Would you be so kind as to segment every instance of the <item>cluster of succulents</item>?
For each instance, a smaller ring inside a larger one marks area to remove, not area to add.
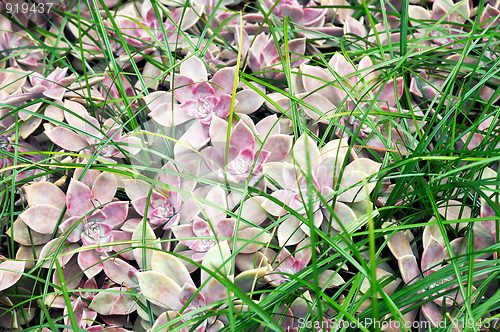
[[[437,119],[459,117],[465,120],[450,149],[496,148],[497,115],[489,107],[498,104],[498,37],[492,34],[500,19],[499,2],[474,7],[468,0],[457,3],[435,0],[429,5],[392,3],[366,6],[362,16],[352,1],[255,1],[244,7],[233,1],[101,1],[82,4],[61,0],[47,11],[0,15],[0,181],[4,238],[0,252],[0,329],[19,331],[39,323],[42,331],[222,331],[237,318],[250,320],[258,313],[270,319],[254,319],[253,330],[299,331],[304,320],[344,317],[349,301],[358,301],[355,316],[364,318],[374,300],[385,299],[410,286],[418,294],[396,312],[384,314],[385,330],[403,331],[399,323],[430,322],[432,328],[463,314],[463,305],[493,299],[494,289],[482,289],[479,281],[491,277],[499,238],[495,161],[483,162],[480,179],[492,181],[486,189],[453,194],[454,200],[438,201],[424,225],[404,232],[399,229],[406,217],[397,214],[377,230],[383,238],[372,277],[357,269],[373,261],[363,253],[352,254],[348,264],[338,259],[354,252],[352,235],[368,237],[375,217],[408,202],[395,183],[401,160],[411,157]],[[462,52],[475,19],[487,35],[470,55]],[[461,79],[477,100],[473,105],[456,105],[460,92],[448,78]],[[407,69],[403,61],[424,54],[432,54],[433,65]],[[261,308],[269,308],[274,291],[288,293],[288,302],[267,313]],[[24,0],[3,0],[1,10],[30,3]],[[335,294],[334,304],[318,296],[326,291]],[[491,113],[485,121],[474,123],[474,114]],[[387,61],[400,64],[400,72],[387,70]],[[439,281],[432,274],[440,270],[450,277]],[[349,292],[353,283],[360,284],[360,292]],[[437,149],[445,144],[441,138],[432,143]],[[401,28],[401,16],[406,16],[408,27]],[[403,38],[408,54],[400,55]],[[483,313],[485,320],[498,313]],[[39,9],[49,4],[40,0]],[[378,283],[377,295],[370,295]]]

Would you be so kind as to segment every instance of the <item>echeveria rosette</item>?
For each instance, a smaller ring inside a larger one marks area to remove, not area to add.
[[[227,131],[229,126],[227,122],[217,117],[213,117],[210,133],[212,145],[202,151],[206,157],[205,161],[207,165],[212,171],[217,173],[221,181],[225,180],[226,176],[229,181],[236,182],[249,180],[249,185],[254,185],[262,176],[262,165],[268,159],[270,152],[263,150],[256,150],[256,141],[253,133],[247,125],[243,121],[239,121],[237,125],[232,129],[230,135],[228,155],[226,157],[226,147]]]
[[[305,214],[308,207],[308,188],[305,174],[308,170],[308,159],[309,159],[312,183],[321,194],[325,196],[331,195],[338,184],[341,192],[334,207],[334,212],[346,227],[350,226],[357,218],[355,213],[349,204],[360,202],[367,199],[363,182],[378,171],[380,164],[365,158],[359,158],[348,166],[339,182],[340,171],[348,152],[348,145],[346,140],[333,140],[320,149],[317,146],[315,141],[304,133],[295,143],[292,150],[295,165],[287,162],[277,163],[268,163],[263,165],[264,173],[271,177],[284,189],[276,191],[271,195],[301,214]],[[280,245],[293,245],[299,243],[309,232],[309,226],[303,223],[296,216],[289,216],[279,225],[277,234]],[[340,232],[342,228],[334,217],[330,216],[329,210],[321,206],[320,202],[315,193],[311,196],[313,200],[314,222],[315,227],[319,227],[323,221],[323,213],[328,220],[332,219],[332,227]],[[283,216],[288,212],[280,205],[268,200],[261,206],[272,215]],[[375,182],[370,181],[367,188],[370,193],[375,186]]]
[[[303,30],[308,31],[309,32],[301,32],[298,34],[309,38],[316,39],[315,42],[321,45],[325,40],[318,41],[318,32],[330,35],[330,36],[341,37],[343,33],[342,28],[329,25],[325,25],[327,10],[327,8],[315,8],[316,4],[311,0],[307,5],[307,7],[303,6],[296,0],[289,0],[281,1],[275,6],[274,2],[270,0],[265,0],[264,3],[268,10],[273,8],[273,14],[280,17],[289,16],[292,22],[301,26]],[[264,21],[263,16],[262,19]]]
[[[230,250],[226,240],[217,244],[208,251],[202,262],[201,283],[205,285],[201,290],[196,289],[195,284],[188,270],[180,260],[171,254],[165,252],[155,251],[152,254],[150,271],[138,272],[137,275],[142,295],[154,304],[163,308],[163,312],[153,324],[153,329],[168,323],[168,319],[171,314],[184,315],[193,319],[188,313],[193,310],[198,309],[228,297],[228,290],[218,281],[210,276],[205,270],[207,269],[228,278],[230,274]],[[222,325],[216,322],[216,317],[212,316],[201,323],[198,329],[204,331],[213,324],[217,324],[218,329]],[[180,312],[184,307],[184,311]]]
[[[224,218],[217,221],[212,221],[211,225],[210,223],[195,215],[193,222],[189,224],[184,224],[177,226],[171,228],[174,235],[179,241],[183,245],[189,248],[193,252],[186,252],[185,256],[189,257],[196,262],[201,263],[207,252],[219,242],[225,240],[229,240],[233,237],[235,230],[235,218]]]
[[[163,229],[168,229],[173,226],[177,225],[179,222],[179,216],[178,212],[181,204],[181,198],[180,194],[174,191],[170,191],[166,193],[161,193],[153,190],[150,197],[144,196],[136,199],[131,202],[133,207],[139,215],[144,216],[147,208],[147,218],[149,223],[154,229],[163,225]],[[149,199],[149,205],[146,203]]]
[[[427,10],[423,7],[410,5],[408,11],[410,18],[418,20],[427,20],[438,21],[444,18],[444,21],[439,28],[432,28],[429,35],[434,38],[432,41],[436,46],[443,46],[446,48],[456,48],[461,47],[460,44],[454,45],[455,39],[459,33],[459,31],[464,28],[460,25],[465,23],[471,14],[471,6],[473,5],[466,1],[462,3],[456,9],[454,8],[455,4],[442,0],[433,1],[432,11]],[[428,29],[419,28],[419,34],[423,35]]]
[[[194,160],[187,163],[178,169],[171,161],[167,163],[160,169],[167,172],[158,172],[157,180],[167,186],[158,185],[150,192],[150,187],[144,183],[136,180],[123,180],[125,190],[128,196],[132,201],[132,205],[138,214],[144,217],[147,209],[147,220],[150,226],[155,229],[163,225],[165,230],[179,223],[182,203],[182,195],[174,190],[178,188],[190,193],[194,190],[197,182],[180,176],[175,173],[186,173],[195,177],[199,176],[200,166],[200,161]],[[199,212],[195,212],[190,219],[185,221],[190,221]],[[129,226],[132,226],[132,221]]]
[[[35,68],[40,65],[38,61],[42,60],[44,56],[42,52],[35,48],[33,51],[35,44],[24,31],[18,31],[14,32],[12,24],[8,17],[2,16],[0,19],[0,52],[4,57],[13,56],[9,59],[11,67],[16,67],[23,66],[31,68]],[[25,51],[31,49],[30,53]]]
[[[117,11],[115,20],[117,25],[123,34],[123,37],[128,44],[134,47],[141,48],[152,46],[158,43],[163,43],[167,38],[173,50],[178,47],[178,41],[183,42],[184,38],[182,34],[177,33],[179,26],[182,31],[190,29],[197,21],[204,8],[196,3],[193,8],[187,7],[184,12],[184,8],[178,8],[169,13],[169,17],[163,22],[163,12],[160,10],[160,17],[157,16],[150,0],[146,0],[141,3],[140,12],[136,10],[135,5],[131,4],[123,6]],[[148,48],[144,53],[150,53],[154,48]],[[162,24],[166,34],[166,38],[163,33]],[[106,23],[111,27],[111,23]]]
[[[70,243],[75,243],[81,240],[84,247],[89,246],[96,246],[98,248],[80,251],[78,255],[78,263],[81,268],[90,279],[102,270],[100,253],[111,251],[112,247],[109,244],[114,241],[113,230],[117,230],[126,220],[128,213],[129,201],[111,202],[117,190],[117,182],[114,175],[107,172],[102,172],[96,179],[91,189],[86,184],[72,178],[66,197],[67,212],[72,215],[59,225],[59,229]],[[100,205],[105,205],[100,209],[94,210]]]
[[[281,248],[279,253],[274,258],[273,269],[263,277],[274,286],[278,286],[293,279],[293,276],[299,273],[303,270],[307,268],[312,256],[312,251],[310,238],[306,238],[297,245],[294,254],[291,254],[289,250],[285,248]],[[332,270],[328,269],[318,274],[318,282],[320,287],[330,288],[339,286],[345,283],[343,278]],[[311,285],[314,283],[312,276],[308,281]],[[270,260],[272,257],[269,252],[265,252]],[[303,279],[306,277],[300,277]]]
[[[271,79],[285,80],[285,74],[282,72],[283,68],[279,51],[276,43],[271,34],[263,32],[255,36],[251,43],[248,33],[243,29],[242,42],[242,47],[241,58],[245,60],[248,56],[248,65],[253,72],[260,76]],[[291,68],[298,67],[309,62],[309,59],[304,57],[306,49],[306,39],[303,38],[289,40],[287,50],[284,45],[280,47],[281,53],[284,57],[285,51],[289,52]],[[236,63],[236,56],[233,52],[229,57],[223,53],[220,55],[229,58],[228,63]],[[235,32],[236,49],[239,42],[238,29]],[[231,51],[226,50],[225,54]]]
[[[180,141],[196,148],[201,147],[210,141],[209,130],[211,120],[214,115],[223,118],[229,116],[233,89],[236,78],[236,67],[219,69],[210,81],[205,65],[199,58],[191,55],[180,66],[180,73],[174,76],[172,84],[174,100],[168,94],[156,101],[158,94],[146,99],[147,103],[156,102],[149,108],[154,107],[150,115],[158,124],[169,126],[181,124],[189,120],[196,120],[180,139]]]
[[[216,115],[222,118],[227,117],[230,111],[231,96],[234,82],[236,78],[236,68],[224,68],[218,71],[210,81],[208,81],[207,72],[204,64],[199,58],[192,56],[181,65],[181,70],[180,74],[175,76],[174,81],[174,96],[180,103],[181,110],[192,118],[198,119],[201,124],[206,125],[210,125],[212,116]]]
[[[31,87],[24,86],[23,90],[33,96],[37,96],[42,95],[48,98],[56,100],[62,100],[63,97],[67,90],[66,87],[70,85],[76,78],[75,75],[65,76],[67,75],[68,68],[57,68],[46,77],[42,76],[40,73],[36,72],[30,73],[29,80],[31,84]]]
[[[294,275],[296,274],[307,266],[311,258],[311,251],[310,247],[297,252],[297,255],[292,255],[286,248],[282,248],[277,257],[277,262],[273,265],[275,266],[273,270],[268,272],[265,277],[272,285],[278,286],[285,282],[290,280],[290,276]]]
[[[175,98],[180,104],[180,110],[192,118],[197,119],[200,124],[206,126],[210,125],[212,117],[216,115],[221,118],[225,118],[229,115],[233,88],[236,77],[236,68],[221,68],[209,81],[205,65],[200,59],[194,56],[191,56],[181,64],[180,73],[174,76],[173,86],[174,90],[173,94]]]

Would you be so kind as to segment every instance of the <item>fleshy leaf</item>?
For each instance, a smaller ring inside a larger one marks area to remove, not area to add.
[[[202,266],[210,271],[225,275],[229,275],[231,270],[231,262],[229,258],[231,257],[231,252],[227,241],[225,240],[212,247],[206,254],[202,262]],[[203,282],[209,278],[209,274],[203,269],[201,272],[201,278]]]
[[[170,308],[176,310],[182,309],[182,305],[179,299],[181,292],[181,287],[174,281],[170,277],[166,276],[161,273],[153,271],[148,271],[144,272],[138,272],[137,274],[142,294],[149,299],[154,301],[154,303],[162,307]]]
[[[142,220],[137,226],[132,236],[132,240],[137,241],[142,241],[143,237],[147,247],[156,248],[160,249],[160,243],[152,243],[156,241],[156,236],[154,232],[147,222],[146,225],[146,234],[143,233],[144,221]],[[136,248],[138,249],[133,249],[133,253],[136,260],[139,266],[142,267],[144,266],[143,257],[143,251],[146,250],[146,260],[147,258],[146,266],[148,269],[151,265],[152,255],[154,250],[150,249],[142,248]],[[135,247],[140,246],[140,244],[136,244]]]
[[[43,234],[52,234],[62,213],[62,210],[51,205],[45,204],[40,204],[29,208],[20,215],[23,221],[31,228],[37,232]]]
[[[66,203],[66,197],[62,190],[58,187],[52,183],[48,182],[38,182],[31,185],[24,187],[26,194],[28,203],[30,207],[35,205],[44,204],[48,204],[60,209],[62,209]]]
[[[126,294],[126,290],[120,287],[115,287],[103,290],[96,295],[88,307],[91,309],[102,315],[126,315],[136,310],[136,304],[134,300],[131,296]]]
[[[258,250],[270,240],[271,238],[270,234],[261,229],[254,227],[250,227],[238,231],[237,234],[235,250],[241,249],[240,253],[248,254],[254,252]]]
[[[12,286],[17,283],[20,279],[24,270],[26,262],[22,261],[18,261],[8,260],[0,264],[0,292]]]
[[[179,259],[172,255],[168,253],[159,251],[154,251],[152,255],[151,264],[152,270],[163,274],[170,277],[173,280],[180,286],[186,284],[184,283],[194,284],[194,283],[188,271],[184,265]]]
[[[59,126],[45,132],[48,138],[54,143],[58,145],[62,148],[71,151],[78,151],[84,149],[89,145],[87,141],[81,136],[77,134],[71,130],[67,128]]]

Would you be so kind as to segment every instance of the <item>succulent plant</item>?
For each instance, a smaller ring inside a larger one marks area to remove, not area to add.
[[[339,231],[350,226],[357,218],[355,212],[345,203],[355,203],[367,199],[367,194],[373,190],[375,183],[369,182],[365,191],[363,187],[363,181],[379,171],[380,164],[365,158],[357,159],[348,165],[339,181],[340,171],[347,154],[347,147],[345,141],[339,140],[332,140],[320,150],[317,146],[315,141],[305,133],[294,143],[293,152],[294,165],[288,162],[276,163],[268,163],[263,165],[263,171],[277,182],[283,189],[275,191],[272,196],[300,214],[305,214],[308,207],[309,196],[306,175],[310,167],[312,185],[316,188],[311,194],[313,201],[314,224],[317,228],[323,223],[324,213],[327,219],[331,221],[333,228]],[[279,245],[292,245],[301,241],[309,232],[309,226],[303,223],[295,216],[290,216],[279,225],[278,232]],[[334,215],[330,215],[330,210],[326,208],[320,209],[320,202],[317,197],[317,193],[327,196],[332,194],[338,185],[341,192],[333,208]],[[283,206],[267,200],[262,206],[272,215],[281,216],[287,213]],[[344,227],[339,225],[340,220]]]
[[[497,239],[497,160],[488,158],[497,146],[498,70],[498,3],[488,0],[479,6],[467,1],[456,3],[438,0],[425,4],[411,0],[409,7],[399,0],[361,7],[348,0],[283,1],[156,1],[124,2],[107,0],[88,6],[60,0],[48,11],[49,0],[38,0],[33,4],[44,10],[11,13],[13,6],[26,6],[26,0],[4,0],[0,5],[0,145],[0,197],[4,207],[1,216],[8,236],[0,247],[0,329],[16,331],[27,329],[47,331],[82,329],[90,331],[218,331],[235,322],[238,330],[313,331],[302,323],[334,319],[349,321],[368,315],[377,300],[386,331],[399,331],[400,318],[409,323],[429,322],[434,330],[442,322],[466,317],[495,319],[499,311],[490,305],[497,285],[494,275]],[[402,10],[407,8],[409,17],[402,27]],[[488,288],[480,283],[489,278]]]

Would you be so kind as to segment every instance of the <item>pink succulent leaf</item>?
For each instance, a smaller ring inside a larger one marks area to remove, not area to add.
[[[246,149],[253,150],[255,146],[255,140],[254,135],[248,126],[243,122],[241,120],[231,132],[230,143],[231,145],[236,147],[241,151]]]
[[[94,298],[90,304],[89,308],[102,315],[126,315],[131,313],[136,310],[136,304],[134,299],[130,295],[124,294],[125,290],[120,287],[113,287],[106,290],[99,292]]]
[[[289,278],[278,271],[271,271],[273,270],[266,272],[265,279],[273,285],[279,286],[280,285],[289,280]]]
[[[72,216],[61,223],[59,226],[60,231],[64,233],[68,232],[72,229],[67,238],[68,241],[73,243],[78,242],[81,238],[81,236],[84,231],[84,227],[82,219],[82,217],[78,216]]]
[[[300,242],[305,238],[306,234],[301,228],[302,222],[298,218],[294,216],[290,216],[279,225],[277,233],[278,239],[280,246],[294,245]]]
[[[396,79],[396,89],[394,85],[394,80],[390,80],[382,89],[377,99],[385,104],[386,101],[389,107],[394,107],[399,99],[401,99],[403,92],[404,83],[402,77]],[[379,91],[379,89],[374,92],[375,96]],[[397,93],[395,93],[395,88]]]
[[[225,94],[221,96],[220,95],[219,100],[217,105],[214,109],[214,112],[218,117],[223,118],[225,118],[230,115],[232,98],[229,94]],[[234,102],[234,107],[236,108],[239,102],[240,101],[236,100]]]
[[[68,212],[73,216],[84,215],[91,206],[90,201],[93,197],[91,189],[87,186],[81,182],[76,180],[77,179],[72,178],[67,192],[66,199],[66,203]]]
[[[128,210],[129,202],[127,201],[120,202],[113,202],[108,204],[104,206],[101,210],[106,216],[106,223],[115,229],[122,225],[126,219],[128,214]]]
[[[219,97],[224,96],[222,95],[227,95],[231,96],[234,86],[236,79],[236,75],[237,67],[227,67],[217,71],[217,72],[210,81],[214,89],[214,96]]]
[[[203,150],[203,154],[205,155],[205,162],[207,166],[212,172],[216,172],[220,169],[224,168],[224,160],[223,156],[219,153],[215,147],[211,146]]]
[[[405,255],[398,259],[398,263],[401,273],[403,281],[408,285],[413,283],[421,279],[420,273],[416,259],[414,255],[410,254],[411,255]]]
[[[189,224],[185,224],[177,226],[171,228],[172,231],[177,239],[179,239],[179,242],[189,247],[197,236],[193,231],[193,226]]]
[[[43,261],[45,258],[45,262],[42,266],[45,268],[57,268],[53,261],[56,256],[62,268],[66,265],[74,255],[74,251],[79,248],[79,244],[62,243],[62,238],[56,238],[46,243],[42,249],[39,255],[39,260]],[[64,248],[63,250],[58,250],[59,247]]]
[[[210,126],[202,124],[199,120],[195,120],[187,131],[180,140],[181,142],[183,137],[187,137],[187,141],[182,141],[196,149],[198,149],[206,145],[210,140],[209,130]],[[180,145],[177,143],[176,147]]]
[[[64,207],[66,203],[65,201],[66,197],[62,190],[58,187],[52,183],[48,182],[38,182],[24,187],[28,204],[31,207],[40,204],[48,204],[60,209]]]
[[[137,275],[142,294],[149,299],[155,304],[165,308],[170,308],[174,310],[179,310],[183,307],[180,301],[181,287],[169,277],[161,273],[154,271],[148,271],[144,272],[138,272]]]
[[[178,225],[180,220],[180,214],[176,214],[168,220],[168,222],[164,225],[162,229],[165,230],[170,230],[172,226],[173,227]]]
[[[226,214],[224,210],[227,209],[227,203],[226,199],[227,197],[225,191],[218,185],[214,187],[207,193],[206,200],[212,203],[211,205],[205,204],[205,212],[209,222],[214,222],[219,220],[225,218]]]
[[[82,288],[89,290],[97,290],[98,288],[97,282],[96,282],[94,278],[90,278],[84,283],[84,287]],[[83,297],[88,300],[91,300],[95,297],[96,293],[95,291],[85,291],[87,292],[82,292],[81,291],[80,296]]]
[[[354,212],[348,205],[341,202],[336,202],[334,208],[334,212],[335,216],[330,216],[329,211],[325,208],[323,212],[329,221],[331,217],[332,228],[340,232],[344,230],[349,228],[357,219],[357,218]]]
[[[120,285],[126,285],[126,287],[131,288],[137,285],[135,280],[131,279],[129,275],[131,271],[134,273],[138,271],[135,268],[126,262],[118,258],[113,259],[107,259],[102,261],[104,271],[107,277],[111,279],[114,282]]]
[[[232,218],[227,218],[219,220],[216,226],[216,232],[218,236],[223,237],[229,238],[233,237],[235,230],[235,220]]]
[[[224,146],[225,145],[227,134],[228,126],[228,122],[216,116],[214,116],[212,120],[212,122],[209,128],[209,133],[212,143],[224,143]],[[222,154],[222,152],[219,147],[219,152],[220,150]]]
[[[158,181],[160,181],[170,186],[175,188],[179,188],[181,185],[181,177],[178,175],[173,175],[176,173],[178,172],[176,168],[172,162],[169,162],[163,166],[162,169],[163,170],[174,173],[174,174],[172,174],[160,173],[158,176]]]
[[[310,137],[306,134],[303,134],[295,143],[293,147],[293,156],[297,164],[301,169],[306,170],[308,169],[308,160],[309,162],[309,166],[311,169],[312,173],[315,173],[318,167],[321,160],[320,152],[315,141]]]
[[[238,113],[249,114],[253,113],[260,109],[265,100],[259,93],[255,91],[250,88],[246,89],[236,92],[235,98],[236,104],[235,109]],[[220,116],[225,118],[227,116]]]
[[[174,90],[173,92],[175,99],[181,104],[186,102],[190,100],[194,100],[195,98],[193,92],[193,90],[196,85],[192,79],[182,74],[179,74],[174,76],[173,85]]]
[[[423,304],[422,308],[422,312],[427,320],[430,321],[433,326],[438,326],[439,322],[444,319],[443,318],[442,309],[433,302],[431,301]]]
[[[218,243],[208,251],[203,259],[202,264],[205,268],[201,272],[201,279],[202,283],[207,280],[212,278],[206,271],[206,269],[212,271],[219,271],[215,273],[218,273],[227,276],[231,275],[231,264],[230,259],[231,255],[231,251],[228,244],[228,241],[225,240]]]
[[[103,267],[99,254],[94,250],[83,250],[78,255],[78,264],[87,277],[91,278],[95,276],[102,271]]]
[[[285,206],[290,206],[290,202],[294,199],[294,193],[288,190],[277,190],[270,195],[283,203],[278,204],[271,201],[267,201],[263,204],[263,208],[272,215],[276,216],[280,216],[288,213],[285,208]]]
[[[120,244],[115,244],[111,247],[113,251],[114,251],[124,258],[128,260],[133,260],[135,259],[132,251],[127,249],[131,247],[131,246],[130,242],[132,238],[132,233],[127,232],[120,230],[114,230],[112,231],[113,239],[113,243],[124,242],[128,242],[130,243]]]
[[[206,251],[200,252],[202,251],[198,252],[193,250],[192,255],[192,259],[194,262],[201,263],[206,255],[207,252]]]
[[[278,256],[278,270],[282,272],[291,271],[292,267],[294,264],[296,260],[295,259],[286,248],[283,248],[280,252]],[[289,274],[293,274],[295,273],[291,273]]]
[[[92,187],[92,198],[96,200],[101,206],[109,202],[114,198],[117,188],[117,181],[115,175],[111,173],[107,172],[102,172],[96,179]]]
[[[212,102],[210,104],[212,110],[215,106],[215,101],[217,101],[217,99],[214,94],[215,94],[214,86],[213,88],[212,85],[207,82],[201,82],[197,84],[196,84],[192,91],[193,93],[193,99],[198,100],[204,100],[203,101],[208,98],[211,97]]]
[[[483,218],[496,218],[496,214],[494,209],[482,198],[481,199],[481,206],[480,217]],[[496,227],[496,221],[494,220],[484,220],[486,221],[481,221],[482,225],[490,232],[495,240],[496,240],[496,236],[498,231]]]
[[[491,27],[496,27],[498,24],[498,19],[495,23],[493,19],[500,15],[500,11],[496,8],[488,4],[485,10],[484,9],[480,18],[480,23],[482,23],[481,27],[484,28],[489,27],[487,26],[491,25]],[[492,20],[488,23],[487,22],[488,20]]]
[[[0,263],[0,292],[12,286],[18,282],[22,276],[25,268],[26,262],[9,260]]]
[[[205,295],[206,303],[208,304],[220,301],[228,298],[228,291],[226,287],[222,283],[215,279],[212,279],[208,281],[203,290],[203,294]]]
[[[192,227],[193,231],[196,236],[204,236],[208,233],[209,233],[211,229],[209,224],[205,221],[197,216],[196,216],[193,221],[193,225]]]
[[[195,308],[195,309],[203,307],[206,303],[204,295],[200,292],[199,292],[197,288],[190,284],[186,283],[185,283],[182,288],[180,294],[180,301],[182,305],[184,305],[188,304],[188,308]]]
[[[79,328],[83,327],[82,319],[83,317],[84,309],[82,300],[79,296],[77,299],[73,301],[71,305],[74,316],[77,324]],[[67,307],[66,307],[63,314],[67,316],[64,318],[64,322],[65,326],[70,324]]]
[[[429,275],[430,273],[429,269],[433,268],[436,269],[436,265],[441,263],[444,258],[444,248],[432,235],[429,242],[426,246],[422,257],[421,268],[425,275]]]
[[[260,249],[268,243],[271,239],[271,235],[259,228],[255,227],[249,227],[238,231],[237,233],[235,248],[238,251],[243,254],[253,253]]]
[[[54,128],[44,132],[50,140],[62,148],[71,151],[79,151],[84,149],[88,146],[88,142],[82,137],[71,130],[64,127],[60,126],[55,128]]]
[[[43,234],[52,234],[63,211],[51,205],[45,204],[40,204],[29,208],[20,215],[23,221],[31,228],[37,232]]]
[[[195,56],[189,56],[185,61],[181,63],[180,68],[180,73],[192,79],[194,82],[207,81],[208,77],[205,65],[204,65],[202,60]]]
[[[296,260],[300,260],[302,263],[302,267],[305,267],[310,262],[312,255],[311,240],[310,238],[306,238],[297,245],[296,250],[295,256]]]
[[[91,214],[84,218],[87,223],[100,223],[104,222],[107,218],[107,217],[102,210],[99,209],[94,211]]]
[[[188,270],[180,259],[166,252],[154,251],[152,256],[151,263],[152,270],[160,273],[171,278],[179,287],[185,283],[194,284],[193,280]]]
[[[264,144],[262,152],[266,150],[269,154],[265,162],[279,162],[285,159],[288,155],[292,147],[292,137],[289,135],[276,134],[268,138]]]

